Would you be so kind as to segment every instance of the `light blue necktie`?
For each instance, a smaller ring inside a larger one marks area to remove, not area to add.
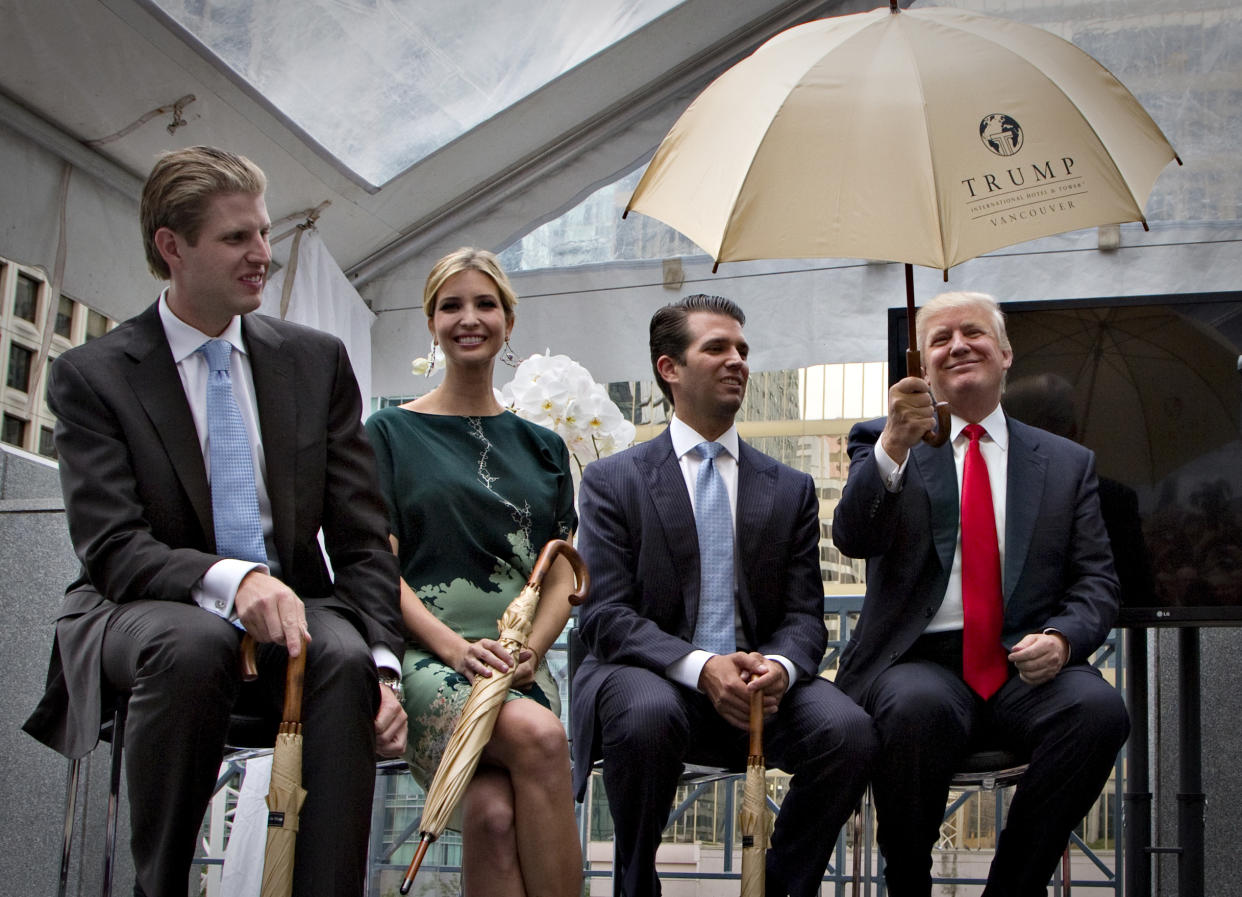
[[[733,521],[727,490],[714,460],[724,449],[718,442],[703,442],[696,447],[697,454],[703,459],[698,471],[695,489],[695,518],[698,537],[701,582],[698,615],[693,642],[703,650],[718,654],[732,653],[736,648],[734,621],[734,576]]]
[[[217,555],[267,564],[267,560],[249,440],[232,388],[230,368],[232,346],[227,340],[213,339],[199,347],[207,361],[210,370],[206,394],[212,508]]]

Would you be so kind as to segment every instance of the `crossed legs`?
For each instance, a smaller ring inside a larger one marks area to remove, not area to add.
[[[503,704],[492,736],[463,801],[463,895],[471,897],[577,897],[581,890],[582,861],[574,813],[568,742],[561,722],[551,711],[532,700],[513,700]]]

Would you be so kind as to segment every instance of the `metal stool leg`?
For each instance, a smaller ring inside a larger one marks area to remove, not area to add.
[[[67,890],[67,882],[70,864],[73,833],[76,820],[76,799],[80,776],[81,762],[80,758],[68,761],[64,825],[63,829],[62,856],[57,897],[65,897]]]
[[[115,712],[111,749],[110,780],[105,839],[103,877],[101,897],[111,897],[117,835],[119,808],[119,795],[122,761],[126,708],[124,704]]]

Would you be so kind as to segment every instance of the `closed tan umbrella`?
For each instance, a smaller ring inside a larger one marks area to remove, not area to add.
[[[267,836],[260,897],[290,897],[300,810],[307,796],[302,784],[302,730],[301,715],[306,653],[304,644],[298,655],[287,661],[286,684],[282,717],[273,752],[270,785],[266,800],[269,810]],[[248,633],[242,640],[243,678],[252,679],[257,675],[254,659],[255,642]]]
[[[770,844],[772,820],[767,804],[766,773],[763,749],[763,692],[754,692],[751,697],[749,723],[749,750],[741,811],[739,815],[739,828],[742,838],[741,897],[764,897],[765,887],[766,854]]]
[[[661,143],[627,206],[680,230],[719,262],[757,259],[850,257],[905,262],[912,348],[914,312],[912,264],[946,269],[996,248],[1081,228],[1143,220],[1143,208],[1160,172],[1177,157],[1160,130],[1130,92],[1095,60],[1072,44],[1038,28],[948,7],[900,10],[894,0],[888,8],[807,23],[782,32],[718,78],[692,103]],[[907,358],[909,375],[921,375],[918,355]]]
[[[513,675],[512,666],[509,672],[476,677],[428,791],[420,824],[420,842],[400,887],[400,894],[408,894],[428,847],[442,834],[473,776],[484,748],[490,739],[501,706],[505,701]],[[589,577],[584,563],[574,548],[565,540],[552,540],[543,548],[522,591],[507,608],[498,624],[500,645],[515,658],[525,646],[530,635],[544,577],[558,554],[563,554],[572,565],[575,576],[575,589],[569,596],[570,603],[577,605],[585,599],[589,588]]]

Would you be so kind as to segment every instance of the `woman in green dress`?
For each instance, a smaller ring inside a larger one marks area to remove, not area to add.
[[[567,738],[559,717],[560,698],[543,656],[567,623],[573,576],[567,562],[559,557],[543,583],[542,598],[527,650],[511,657],[497,641],[497,619],[521,590],[544,543],[554,538],[570,538],[576,525],[568,451],[558,435],[502,409],[493,392],[493,369],[513,327],[516,295],[493,254],[466,247],[443,258],[432,268],[423,295],[435,355],[443,355],[445,380],[427,395],[371,415],[366,426],[377,456],[380,480],[390,511],[391,540],[402,570],[401,605],[409,636],[403,667],[404,703],[409,719],[407,759],[424,788],[432,778],[474,678],[515,667],[513,686],[462,803],[463,893],[467,897],[575,897],[580,893],[582,862],[574,815]]]

